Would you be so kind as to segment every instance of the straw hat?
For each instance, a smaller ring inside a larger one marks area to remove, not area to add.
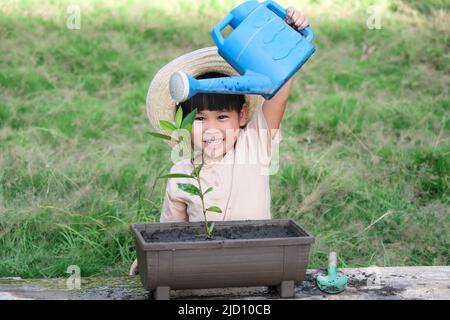
[[[165,120],[174,121],[176,110],[176,103],[172,98],[169,91],[169,81],[172,74],[178,71],[183,71],[194,77],[210,72],[217,72],[232,76],[239,75],[237,71],[226,62],[218,53],[217,47],[209,47],[190,52],[175,59],[160,69],[151,82],[147,95],[146,104],[146,112],[154,129],[159,132],[166,133],[159,128],[159,120]],[[249,108],[248,119],[252,117],[258,107],[262,105],[264,98],[258,95],[245,95],[245,100]]]

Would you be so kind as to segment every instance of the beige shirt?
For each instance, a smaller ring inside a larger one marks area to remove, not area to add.
[[[205,195],[205,207],[216,206],[220,207],[223,213],[207,212],[207,221],[238,220],[248,220],[271,219],[271,199],[269,183],[269,173],[274,169],[272,158],[278,158],[278,144],[281,139],[280,130],[276,130],[273,139],[269,130],[261,106],[254,116],[240,132],[234,147],[228,151],[224,157],[218,162],[205,164],[200,173],[201,183],[203,191],[212,186],[213,190]],[[165,197],[160,219],[161,222],[204,221],[200,197],[192,195],[178,188],[177,183],[189,183],[197,185],[195,180],[187,178],[170,178],[167,183]],[[171,173],[183,173],[190,174],[194,168],[188,159],[175,164],[171,169]]]

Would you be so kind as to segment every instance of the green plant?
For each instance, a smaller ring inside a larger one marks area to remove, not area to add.
[[[206,212],[213,212],[222,213],[222,210],[217,206],[211,206],[206,208],[204,199],[205,195],[213,190],[212,186],[203,191],[201,183],[200,173],[204,164],[203,150],[202,149],[201,158],[202,160],[200,164],[195,165],[194,161],[196,154],[190,144],[187,145],[190,155],[190,159],[193,166],[193,170],[191,174],[179,173],[172,173],[158,176],[159,179],[180,178],[187,178],[194,179],[197,185],[186,183],[177,183],[177,186],[183,191],[200,198],[202,207],[202,211],[204,218],[204,226],[207,239],[212,239],[214,235],[214,222],[208,223]],[[175,121],[160,120],[159,123],[161,129],[172,132],[171,136],[156,132],[149,132],[149,134],[162,140],[175,141],[178,146],[187,141],[185,139],[186,133],[191,134],[193,122],[197,113],[197,109],[195,109],[183,119],[183,112],[180,106],[176,112]],[[184,134],[179,132],[181,130],[185,130]]]

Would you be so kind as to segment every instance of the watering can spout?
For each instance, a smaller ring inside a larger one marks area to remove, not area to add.
[[[172,74],[169,84],[170,92],[172,98],[177,104],[185,101],[198,93],[209,93],[232,94],[256,94],[261,95],[267,99],[273,96],[273,86],[272,82],[267,76],[249,71],[241,76],[235,76],[215,78],[198,80],[182,71],[179,71]]]

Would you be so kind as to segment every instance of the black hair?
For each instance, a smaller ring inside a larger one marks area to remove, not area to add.
[[[245,98],[244,95],[230,94],[198,93],[189,99],[179,104],[182,108],[184,116],[188,115],[192,110],[197,109],[198,112],[205,110],[214,111],[237,111],[239,114],[245,102]],[[229,75],[221,73],[215,72],[209,72],[196,77],[196,79],[204,79],[225,77]]]

